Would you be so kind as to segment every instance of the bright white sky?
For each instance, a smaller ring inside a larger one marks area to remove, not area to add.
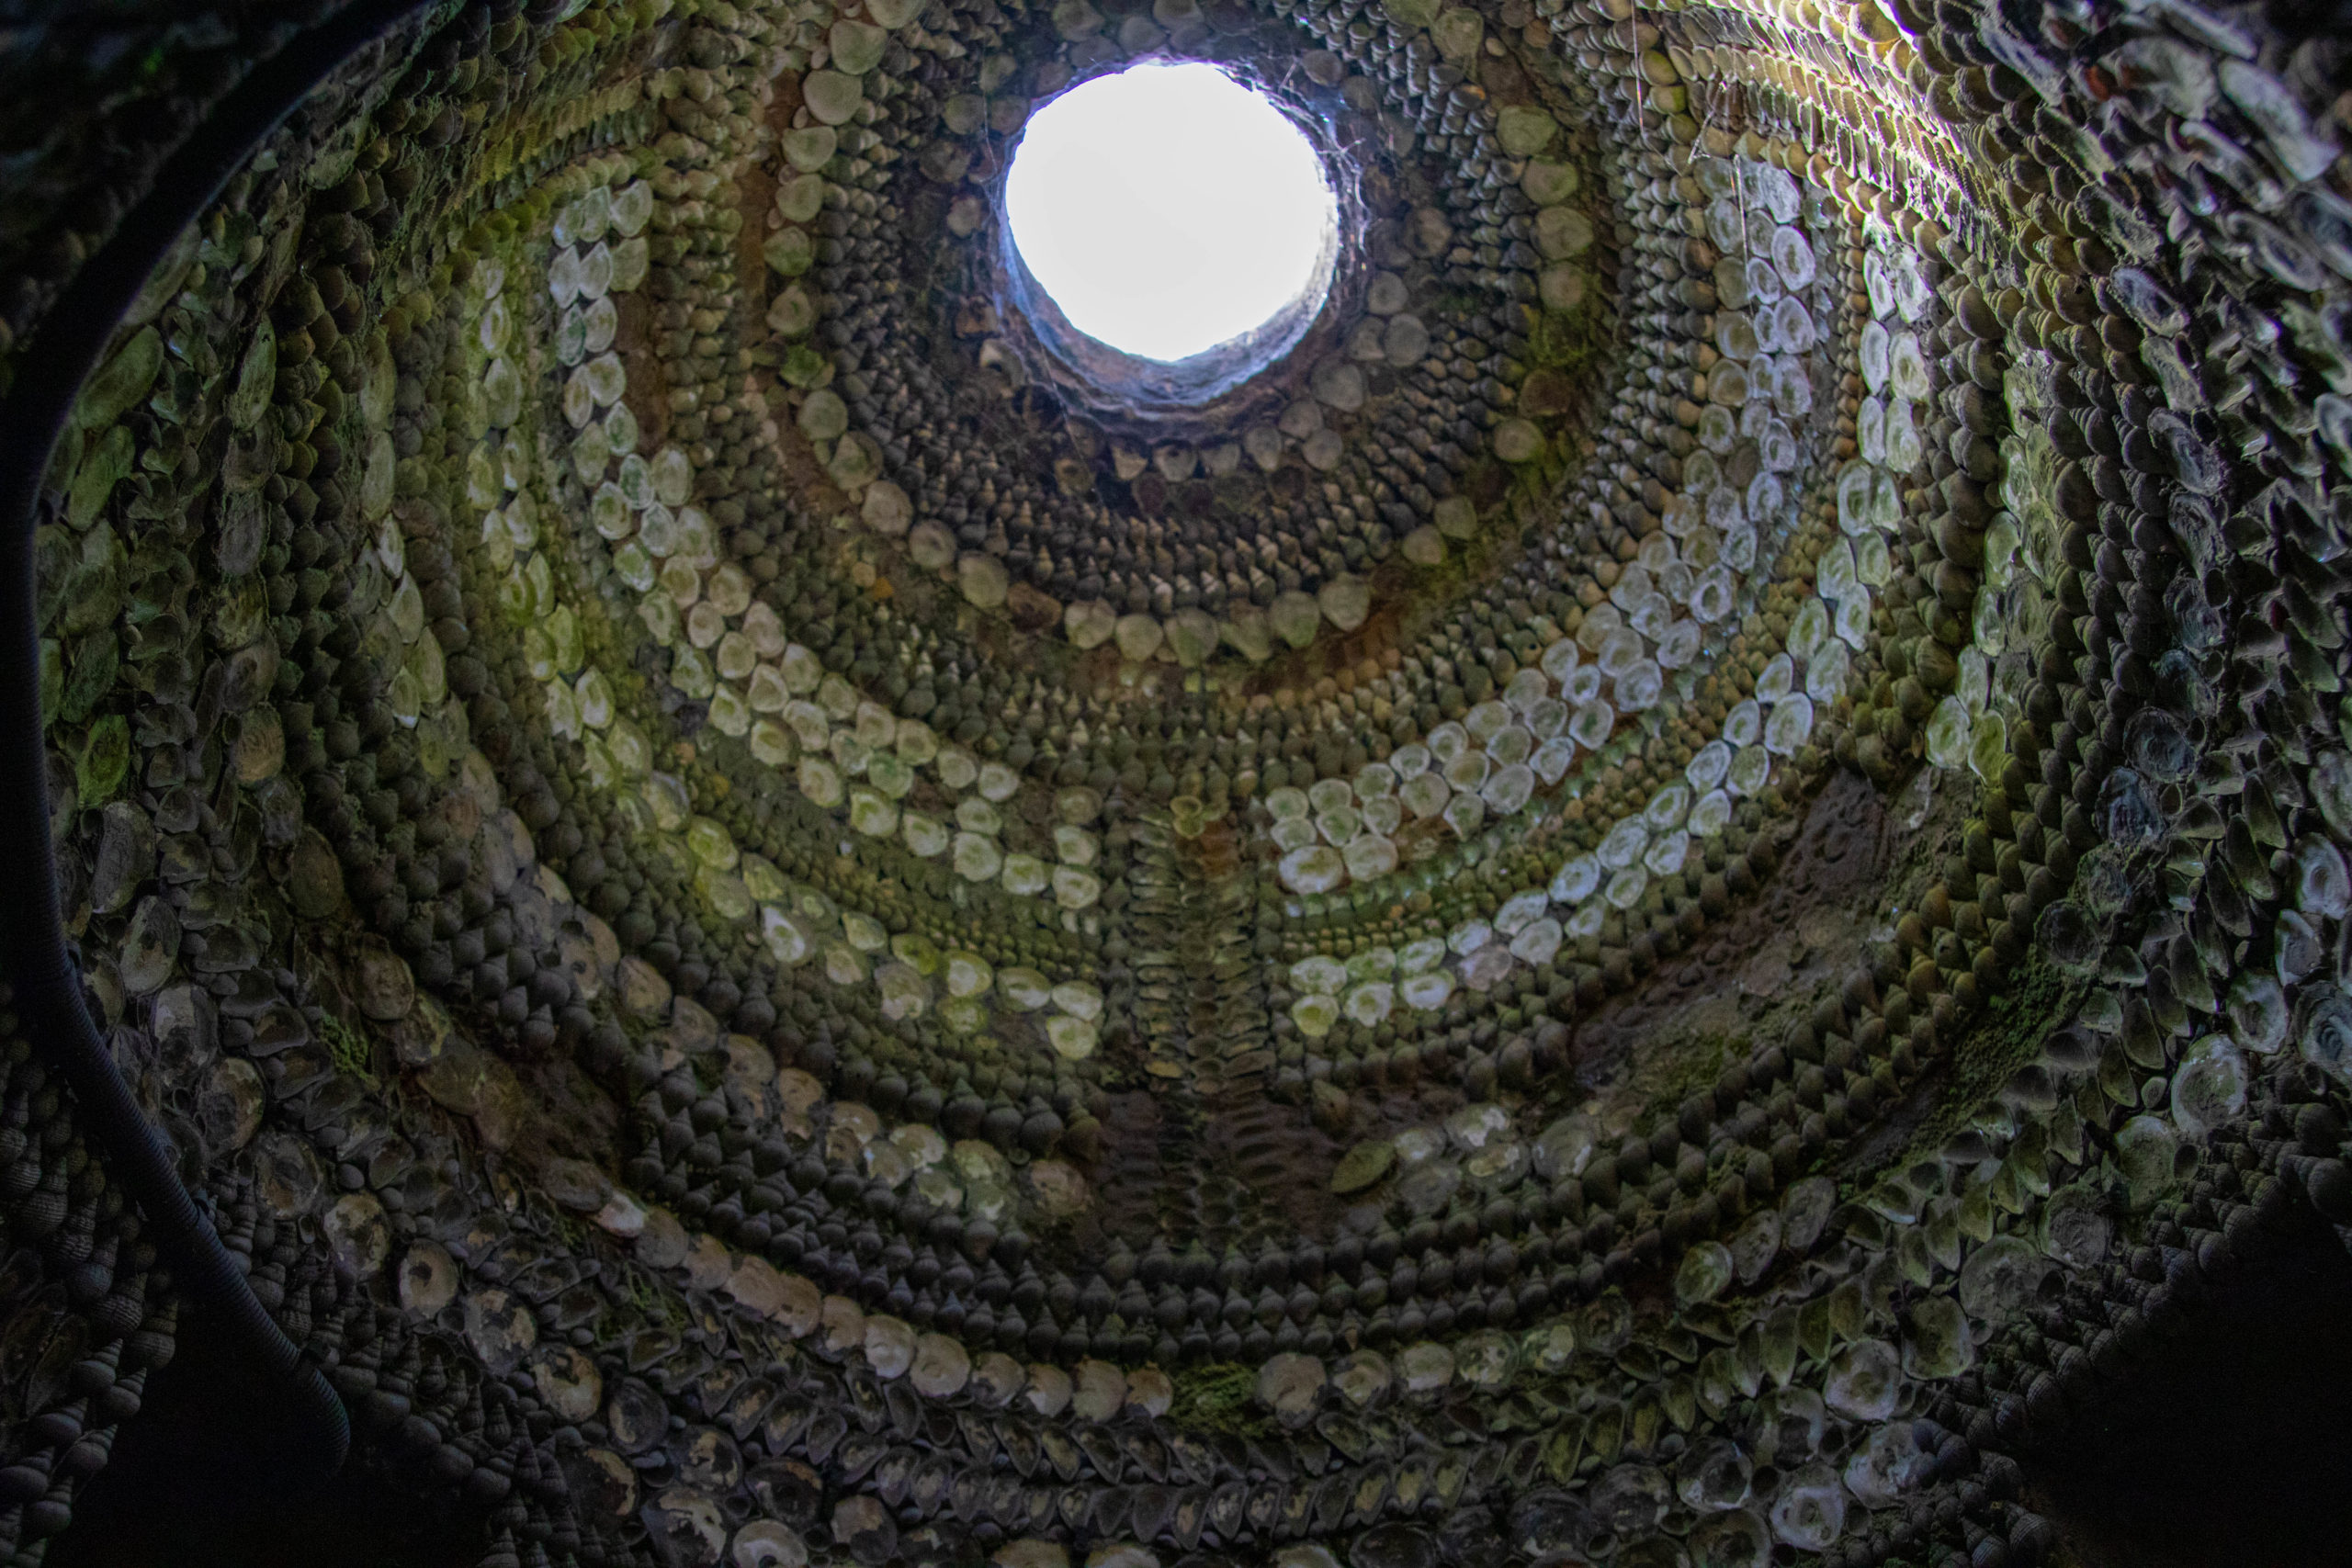
[[[1188,63],[1138,68],[1090,80],[1032,116],[1007,177],[1006,204],[1013,238],[1024,261],[1073,326],[1116,349],[1169,363],[1199,354],[1259,325],[1313,285],[1337,215],[1336,198],[1306,139],[1279,110],[1211,65]]]

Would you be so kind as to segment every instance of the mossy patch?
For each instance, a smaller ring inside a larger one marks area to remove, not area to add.
[[[1683,1100],[1697,1090],[1713,1086],[1733,1054],[1733,1037],[1719,1031],[1700,1031],[1641,1058],[1629,1087],[1644,1106],[1635,1124],[1646,1126],[1677,1114]],[[1740,1053],[1744,1059],[1747,1051],[1743,1039]]]
[[[2010,972],[2001,991],[1979,1009],[1945,1059],[1946,1078],[1934,1109],[1922,1122],[1904,1159],[1889,1168],[1898,1168],[1936,1151],[1970,1122],[2017,1071],[2037,1059],[2050,1032],[2072,1010],[2075,998],[2066,982],[2036,950]]]
[[[1253,1369],[1234,1363],[1218,1363],[1182,1371],[1175,1378],[1175,1395],[1169,1418],[1179,1426],[1193,1430],[1248,1436],[1261,1435],[1270,1429],[1267,1420],[1254,1404],[1257,1373]]]
[[[1600,312],[1588,308],[1570,312],[1546,310],[1535,312],[1530,334],[1530,353],[1533,365],[1572,376],[1589,368],[1608,348],[1608,337]]]
[[[597,1248],[597,1237],[580,1218],[551,1203],[536,1205],[537,1210],[568,1251],[575,1255],[593,1254]]]
[[[1487,296],[1476,290],[1456,288],[1441,292],[1431,305],[1431,312],[1450,320],[1460,321],[1486,311],[1490,307]]]
[[[372,1050],[367,1038],[332,1012],[322,1014],[317,1034],[337,1069],[356,1075],[372,1086],[376,1080],[372,1065]]]
[[[636,1310],[650,1325],[681,1330],[688,1325],[689,1319],[681,1295],[638,1266],[628,1265],[622,1271],[623,1289],[628,1305]]]

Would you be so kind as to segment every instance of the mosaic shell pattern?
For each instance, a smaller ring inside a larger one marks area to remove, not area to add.
[[[2025,1501],[2034,1466],[2210,1284],[2352,1216],[2344,1113],[2352,1081],[2352,761],[2342,720],[2352,464],[2352,180],[2342,44],[2250,6],[1624,0],[442,0],[345,64],[172,250],[84,390],[45,485],[36,548],[49,769],[69,930],[103,1026],[263,1303],[353,1410],[358,1465],[461,1521],[483,1568],[593,1564],[1690,1568],[2044,1561],[2059,1533]],[[1330,297],[1294,349],[1190,400],[1125,383],[1030,320],[1006,279],[998,192],[1027,115],[1075,81],[1158,57],[1213,61],[1276,98],[1336,171],[1346,232]],[[0,1393],[0,1555],[39,1562],[175,1342],[182,1298],[61,1083],[0,998],[0,1214],[9,1321],[52,1348]],[[60,9],[3,29],[0,393],[161,162],[285,36],[247,10],[114,19],[102,48]]]

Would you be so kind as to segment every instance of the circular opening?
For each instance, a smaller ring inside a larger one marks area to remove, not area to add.
[[[1032,117],[1012,163],[1004,192],[1009,231],[1022,261],[1070,326],[1114,350],[1161,365],[1185,362],[1289,319],[1303,328],[1329,288],[1337,252],[1338,201],[1320,158],[1298,126],[1272,103],[1209,64],[1148,65],[1092,79],[1055,99]]]

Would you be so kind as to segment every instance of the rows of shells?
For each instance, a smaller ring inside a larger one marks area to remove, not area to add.
[[[81,394],[43,490],[36,553],[50,789],[69,936],[112,1047],[263,1304],[345,1400],[362,1468],[426,1506],[483,1568],[967,1563],[1028,1568],[2036,1563],[2059,1547],[2031,1483],[2220,1284],[2352,1224],[2352,761],[2344,700],[2352,508],[2352,168],[2346,46],[2264,6],[2086,0],[469,0],[429,7],[322,85],[167,254]],[[1037,106],[1134,61],[1214,62],[1298,121],[1335,175],[1346,230],[1329,298],[1289,346],[1202,400],[1148,399],[1036,322],[1005,270],[1001,178]],[[0,1558],[38,1564],[175,1349],[184,1296],[65,1087],[0,995]],[[0,35],[12,148],[0,252],[0,393],[164,159],[282,36],[243,6],[107,33],[36,22]]]

